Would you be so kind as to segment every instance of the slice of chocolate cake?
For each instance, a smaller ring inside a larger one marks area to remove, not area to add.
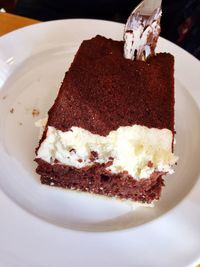
[[[48,121],[39,145],[36,151],[37,173],[40,174],[42,183],[76,190],[85,191],[97,194],[148,203],[160,197],[161,188],[164,184],[162,176],[168,173],[173,173],[172,165],[178,160],[173,153],[174,129],[174,59],[172,55],[165,53],[158,54],[145,61],[132,61],[123,57],[123,42],[104,38],[105,37],[97,36],[91,40],[83,41],[68,72],[67,72],[55,102],[48,114]]]

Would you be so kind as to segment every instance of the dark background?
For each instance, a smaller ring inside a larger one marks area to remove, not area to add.
[[[129,15],[134,8],[140,1],[136,0],[55,0],[0,0],[0,7],[4,7],[8,11],[16,14],[43,21],[67,18],[88,18],[101,19],[125,23]],[[200,60],[200,0],[162,0],[162,7],[163,13],[161,23],[162,31],[161,36],[179,45],[195,56]]]

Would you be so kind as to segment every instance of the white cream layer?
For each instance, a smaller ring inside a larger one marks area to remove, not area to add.
[[[53,163],[56,158],[60,163],[79,168],[90,166],[96,163],[107,163],[112,156],[113,160],[113,164],[106,169],[114,173],[125,172],[137,179],[147,178],[155,171],[161,171],[169,173],[173,173],[172,165],[177,161],[177,157],[172,152],[172,140],[173,136],[171,131],[167,129],[161,129],[163,130],[137,125],[120,127],[116,130],[111,132],[106,136],[101,136],[90,132],[84,129],[77,127],[72,127],[70,131],[63,132],[54,128],[55,127],[48,126],[46,139],[42,143],[38,151],[37,157],[42,159],[49,163]],[[98,157],[94,161],[90,161],[91,151],[94,151],[98,153]]]

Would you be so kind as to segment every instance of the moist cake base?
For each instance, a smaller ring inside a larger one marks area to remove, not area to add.
[[[112,197],[140,202],[143,203],[150,203],[154,200],[158,200],[160,196],[162,186],[164,186],[164,182],[162,176],[165,173],[161,172],[154,172],[149,178],[137,180],[132,177],[128,175],[123,173],[117,174],[112,174],[111,172],[105,171],[105,165],[97,164],[89,168],[83,168],[79,169],[61,164],[57,163],[53,164],[49,164],[41,159],[34,160],[38,163],[37,172],[41,177],[41,183],[54,186],[70,189],[86,192]]]

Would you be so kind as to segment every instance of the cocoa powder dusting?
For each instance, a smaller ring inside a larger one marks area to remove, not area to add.
[[[174,133],[174,80],[173,76],[174,68],[174,59],[172,55],[165,53],[159,53],[155,56],[153,56],[145,62],[128,60],[123,57],[123,42],[115,41],[97,35],[95,38],[83,42],[80,47],[72,64],[69,70],[66,74],[55,103],[49,112],[49,125],[63,131],[67,131],[73,126],[81,127],[93,133],[104,136],[108,135],[110,131],[115,130],[121,126],[131,126],[135,124],[161,129],[166,128],[170,130]]]

